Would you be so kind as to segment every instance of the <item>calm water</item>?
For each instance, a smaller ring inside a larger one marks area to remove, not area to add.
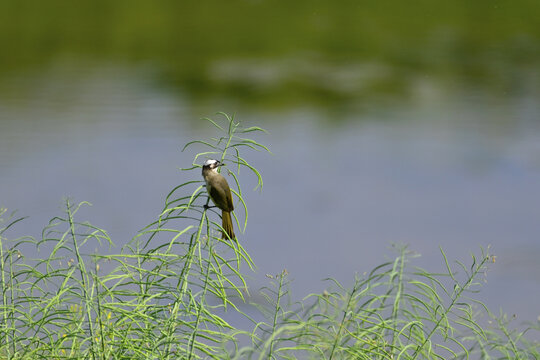
[[[391,10],[378,3],[307,1],[283,4],[265,1],[240,1],[233,5],[218,1],[157,4],[82,1],[68,5],[53,0],[26,8],[15,2],[0,2],[0,178],[0,206],[30,217],[6,234],[10,238],[23,235],[39,236],[51,217],[62,214],[63,196],[94,204],[80,211],[79,217],[107,230],[119,248],[160,213],[167,191],[189,179],[177,169],[189,165],[197,149],[181,153],[182,146],[191,139],[214,136],[209,125],[199,119],[221,111],[234,114],[237,120],[266,128],[271,133],[258,139],[269,146],[274,154],[250,153],[245,156],[261,171],[265,183],[262,193],[248,191],[249,219],[247,231],[240,238],[259,268],[251,285],[256,289],[267,284],[266,274],[289,270],[295,299],[324,289],[329,276],[351,285],[355,274],[361,274],[395,255],[391,243],[404,243],[422,256],[413,263],[434,272],[444,270],[439,248],[443,248],[449,259],[469,262],[470,254],[488,246],[496,257],[479,298],[493,310],[517,315],[516,323],[536,320],[540,314],[540,95],[540,38],[537,16],[540,6],[535,2],[498,3],[460,0],[434,7],[395,1]],[[244,191],[255,187],[257,181],[246,172],[240,178]]]
[[[232,104],[229,99],[216,97],[209,106],[191,104],[185,96],[154,86],[151,72],[120,67],[98,66],[72,69],[65,73],[57,67],[32,76],[11,79],[0,99],[0,205],[31,217],[9,234],[38,236],[50,217],[60,214],[64,195],[93,203],[78,216],[108,230],[117,244],[123,244],[159,213],[166,192],[185,180],[177,168],[188,165],[194,153],[180,152],[182,145],[195,137],[211,136],[210,127],[199,119],[217,109],[236,113],[237,119],[266,127],[271,133],[258,139],[269,145],[274,155],[252,153],[247,156],[262,172],[265,182],[263,192],[247,193],[250,215],[247,232],[240,237],[259,268],[251,286],[259,287],[267,283],[264,274],[288,269],[297,298],[325,288],[322,278],[335,277],[348,284],[356,273],[364,273],[393,255],[391,243],[405,243],[423,256],[415,262],[433,271],[443,271],[439,247],[444,249],[450,259],[468,261],[470,252],[478,254],[480,247],[490,246],[497,259],[487,277],[488,282],[480,296],[492,309],[518,315],[518,321],[536,319],[540,314],[537,300],[540,295],[540,235],[540,108],[535,93],[504,97],[497,97],[464,89],[454,92],[429,83],[430,91],[419,89],[412,99],[362,111],[302,106],[279,110],[259,110]],[[245,190],[254,187],[255,179],[245,173],[241,180]]]

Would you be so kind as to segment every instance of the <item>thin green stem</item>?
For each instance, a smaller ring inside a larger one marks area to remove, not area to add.
[[[93,284],[95,287],[96,291],[97,313],[96,315],[98,320],[100,330],[99,331],[99,337],[101,348],[101,356],[103,360],[105,360],[105,345],[103,320],[102,318],[103,316],[101,304],[99,288],[99,279],[97,275],[97,272],[99,268],[96,264],[96,273],[93,274]]]
[[[273,313],[272,330],[271,334],[275,334],[278,326],[278,316],[280,312],[281,308],[281,301],[284,294],[283,289],[285,279],[287,275],[287,271],[283,270],[279,276],[279,282],[277,296]],[[269,351],[268,358],[272,358],[275,340],[272,336]]]
[[[399,270],[397,272],[397,290],[395,296],[394,303],[392,311],[392,322],[393,326],[391,348],[394,349],[396,348],[396,342],[399,334],[398,329],[398,316],[400,308],[403,292],[404,282],[403,280],[405,264],[405,254],[406,248],[402,247],[400,250],[400,256],[396,260],[399,266]],[[392,272],[394,278],[396,274],[394,268]],[[391,282],[392,286],[395,287],[394,282]]]
[[[332,359],[336,350],[339,346],[339,343],[341,339],[341,334],[346,325],[347,320],[348,316],[352,315],[349,310],[353,299],[356,295],[357,288],[358,284],[356,282],[355,285],[349,294],[348,293],[347,303],[346,303],[342,313],[342,316],[339,323],[339,327],[334,339],[329,357],[328,358],[329,360]]]
[[[5,265],[4,252],[3,238],[0,232],[0,270],[1,274],[0,283],[0,289],[2,292],[2,321],[0,325],[3,328],[2,331],[4,335],[4,344],[6,344],[6,347],[8,358],[10,354],[9,343],[10,345],[9,331],[9,327],[12,325],[8,318],[8,312],[10,307],[8,303],[7,296],[8,286],[6,283]]]
[[[458,290],[453,295],[452,300],[448,307],[445,309],[444,313],[440,315],[438,320],[435,325],[428,334],[420,346],[418,346],[413,354],[412,359],[416,359],[423,350],[425,346],[431,339],[433,335],[439,328],[443,320],[447,319],[448,314],[452,311],[454,307],[458,302],[462,300],[463,293],[467,290],[474,280],[484,267],[488,259],[488,256],[483,256],[482,262],[475,267],[473,271],[468,277],[466,281],[463,286],[459,286]]]
[[[81,277],[83,296],[84,294],[84,303],[86,311],[91,339],[91,350],[92,356],[95,360],[95,332],[93,326],[92,316],[91,311],[91,298],[88,292],[88,280],[87,275],[88,273],[84,263],[84,260],[80,253],[75,230],[75,224],[73,220],[73,214],[69,200],[66,200],[66,205],[68,217],[69,229],[71,238],[73,242],[73,249],[75,253],[77,260],[77,265]]]

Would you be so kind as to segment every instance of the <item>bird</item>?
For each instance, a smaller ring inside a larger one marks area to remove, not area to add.
[[[217,171],[219,167],[224,165],[219,161],[214,159],[210,159],[205,161],[202,168],[202,175],[206,184],[207,191],[215,206],[222,210],[222,239],[228,238],[235,239],[231,214],[234,209],[232,195],[230,188],[226,179]],[[208,201],[206,202],[205,209],[209,208]]]

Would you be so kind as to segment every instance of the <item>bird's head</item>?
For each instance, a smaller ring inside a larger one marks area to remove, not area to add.
[[[225,165],[223,164],[219,161],[214,159],[207,159],[203,165],[203,170],[207,169],[210,170],[217,171],[218,167]]]

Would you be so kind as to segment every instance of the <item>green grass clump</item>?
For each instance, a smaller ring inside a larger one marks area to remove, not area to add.
[[[539,331],[540,327],[532,324],[524,331],[509,330],[505,319],[496,317],[481,303],[469,296],[479,291],[487,266],[495,258],[484,252],[478,257],[473,254],[469,265],[459,262],[452,268],[441,248],[442,259],[447,272],[436,274],[411,266],[410,262],[416,255],[404,247],[398,247],[399,253],[395,260],[381,264],[364,276],[356,278],[352,287],[346,287],[334,280],[329,279],[335,290],[310,295],[299,304],[290,305],[282,300],[287,298],[287,272],[272,277],[276,283],[273,289],[265,289],[266,300],[272,305],[274,319],[270,322],[259,324],[263,334],[252,348],[246,349],[247,354],[260,354],[252,358],[274,358],[293,359],[300,358],[323,359],[536,359],[540,355],[538,344],[527,341],[524,336],[527,331]],[[486,325],[482,326],[478,321],[485,314]]]
[[[9,240],[4,235],[22,220],[9,215],[4,208],[0,214],[0,359],[294,359],[298,358],[353,359],[534,359],[540,356],[537,344],[525,340],[525,331],[539,331],[538,324],[532,324],[524,331],[510,330],[505,317],[497,317],[470,296],[477,291],[492,256],[484,252],[479,256],[472,256],[471,264],[450,265],[441,249],[445,272],[437,275],[414,267],[410,264],[415,255],[402,246],[395,260],[381,264],[348,287],[330,279],[331,286],[321,294],[313,294],[298,303],[290,303],[287,271],[269,276],[271,284],[260,291],[267,303],[254,305],[267,320],[257,323],[238,306],[251,300],[244,270],[254,271],[255,263],[239,241],[222,239],[217,215],[204,208],[207,198],[200,172],[201,157],[219,158],[228,165],[226,170],[232,179],[233,192],[241,206],[237,211],[236,227],[245,228],[248,213],[238,178],[239,171],[244,168],[255,174],[262,188],[261,174],[240,153],[245,149],[268,151],[266,147],[247,137],[251,133],[264,131],[257,127],[243,128],[226,114],[224,124],[208,119],[218,131],[218,137],[206,141],[198,140],[188,143],[185,147],[202,146],[206,150],[195,155],[192,167],[182,170],[189,180],[176,187],[167,195],[164,209],[155,221],[143,229],[117,253],[108,254],[114,243],[105,230],[77,219],[77,211],[87,203],[74,204],[67,200],[64,215],[52,219],[38,241],[28,237]],[[240,329],[226,320],[232,312],[236,318],[245,318],[253,325]],[[23,254],[36,253],[35,249],[47,255],[33,259]],[[489,320],[484,327],[477,319],[482,313]]]

